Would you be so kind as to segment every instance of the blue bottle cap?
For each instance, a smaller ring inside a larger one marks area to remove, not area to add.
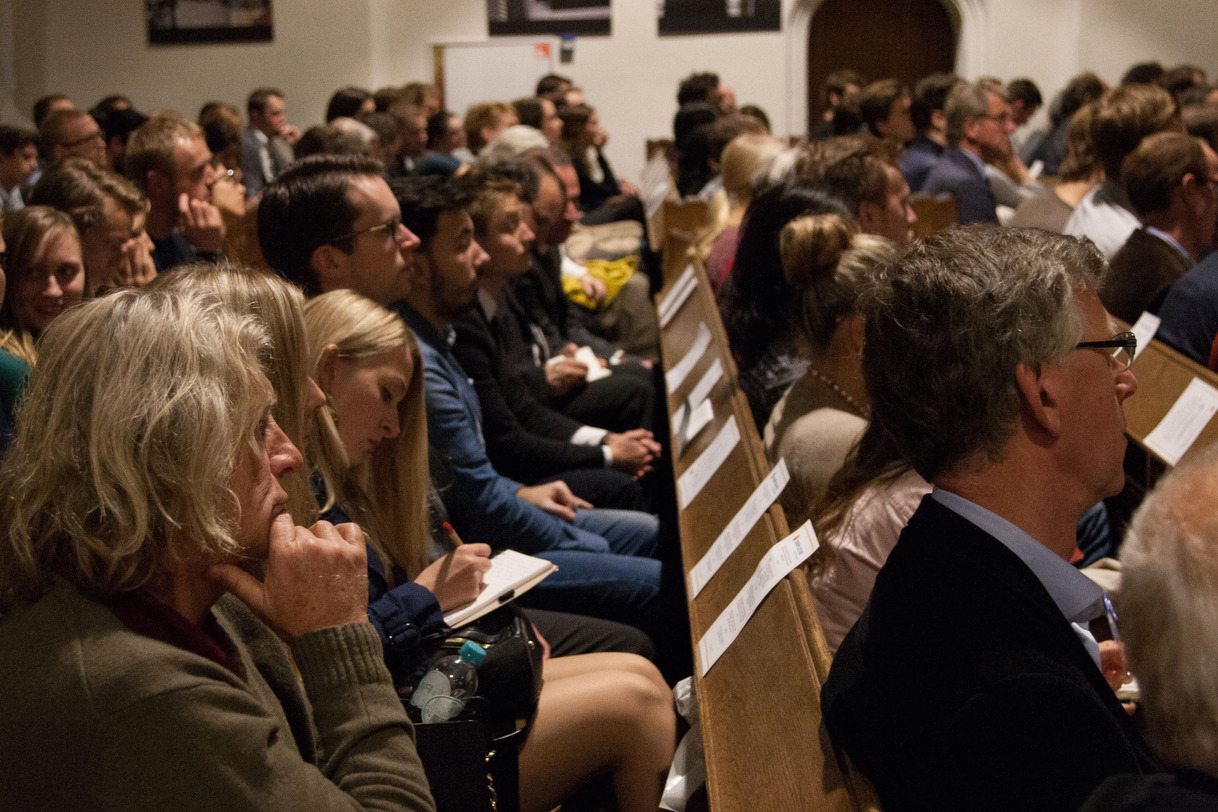
[[[459,651],[459,656],[476,667],[479,667],[485,659],[486,655],[485,649],[473,641],[466,641]]]

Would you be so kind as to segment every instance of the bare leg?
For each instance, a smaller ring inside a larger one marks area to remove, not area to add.
[[[524,812],[543,812],[554,808],[589,779],[601,773],[612,773],[620,811],[656,810],[675,745],[675,716],[669,691],[655,667],[643,658],[627,654],[594,654],[548,660],[545,665],[545,682],[534,727],[520,758],[521,807]]]

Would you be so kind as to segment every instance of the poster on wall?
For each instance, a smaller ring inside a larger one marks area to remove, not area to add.
[[[773,31],[781,31],[781,0],[657,0],[658,14],[658,34],[665,35]]]
[[[490,36],[534,35],[538,34],[607,35],[611,33],[611,0],[487,0],[487,15]]]
[[[145,0],[149,44],[160,44],[250,42],[268,42],[272,40],[272,0]]]

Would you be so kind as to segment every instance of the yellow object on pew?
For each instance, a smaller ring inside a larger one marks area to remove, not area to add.
[[[638,258],[636,254],[615,260],[588,260],[583,263],[588,272],[605,283],[608,290],[607,295],[601,307],[607,307],[613,300],[621,288],[626,284],[636,271],[638,266]],[[562,281],[564,292],[575,303],[589,310],[595,310],[599,307],[589,299],[578,278],[563,277]]]

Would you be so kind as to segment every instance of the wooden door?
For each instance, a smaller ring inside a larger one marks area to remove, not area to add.
[[[823,110],[821,88],[826,76],[834,70],[849,68],[859,71],[867,81],[895,77],[911,88],[917,80],[930,73],[954,71],[957,38],[947,11],[939,0],[825,0],[814,12],[809,28],[808,61],[809,127],[820,121]]]

